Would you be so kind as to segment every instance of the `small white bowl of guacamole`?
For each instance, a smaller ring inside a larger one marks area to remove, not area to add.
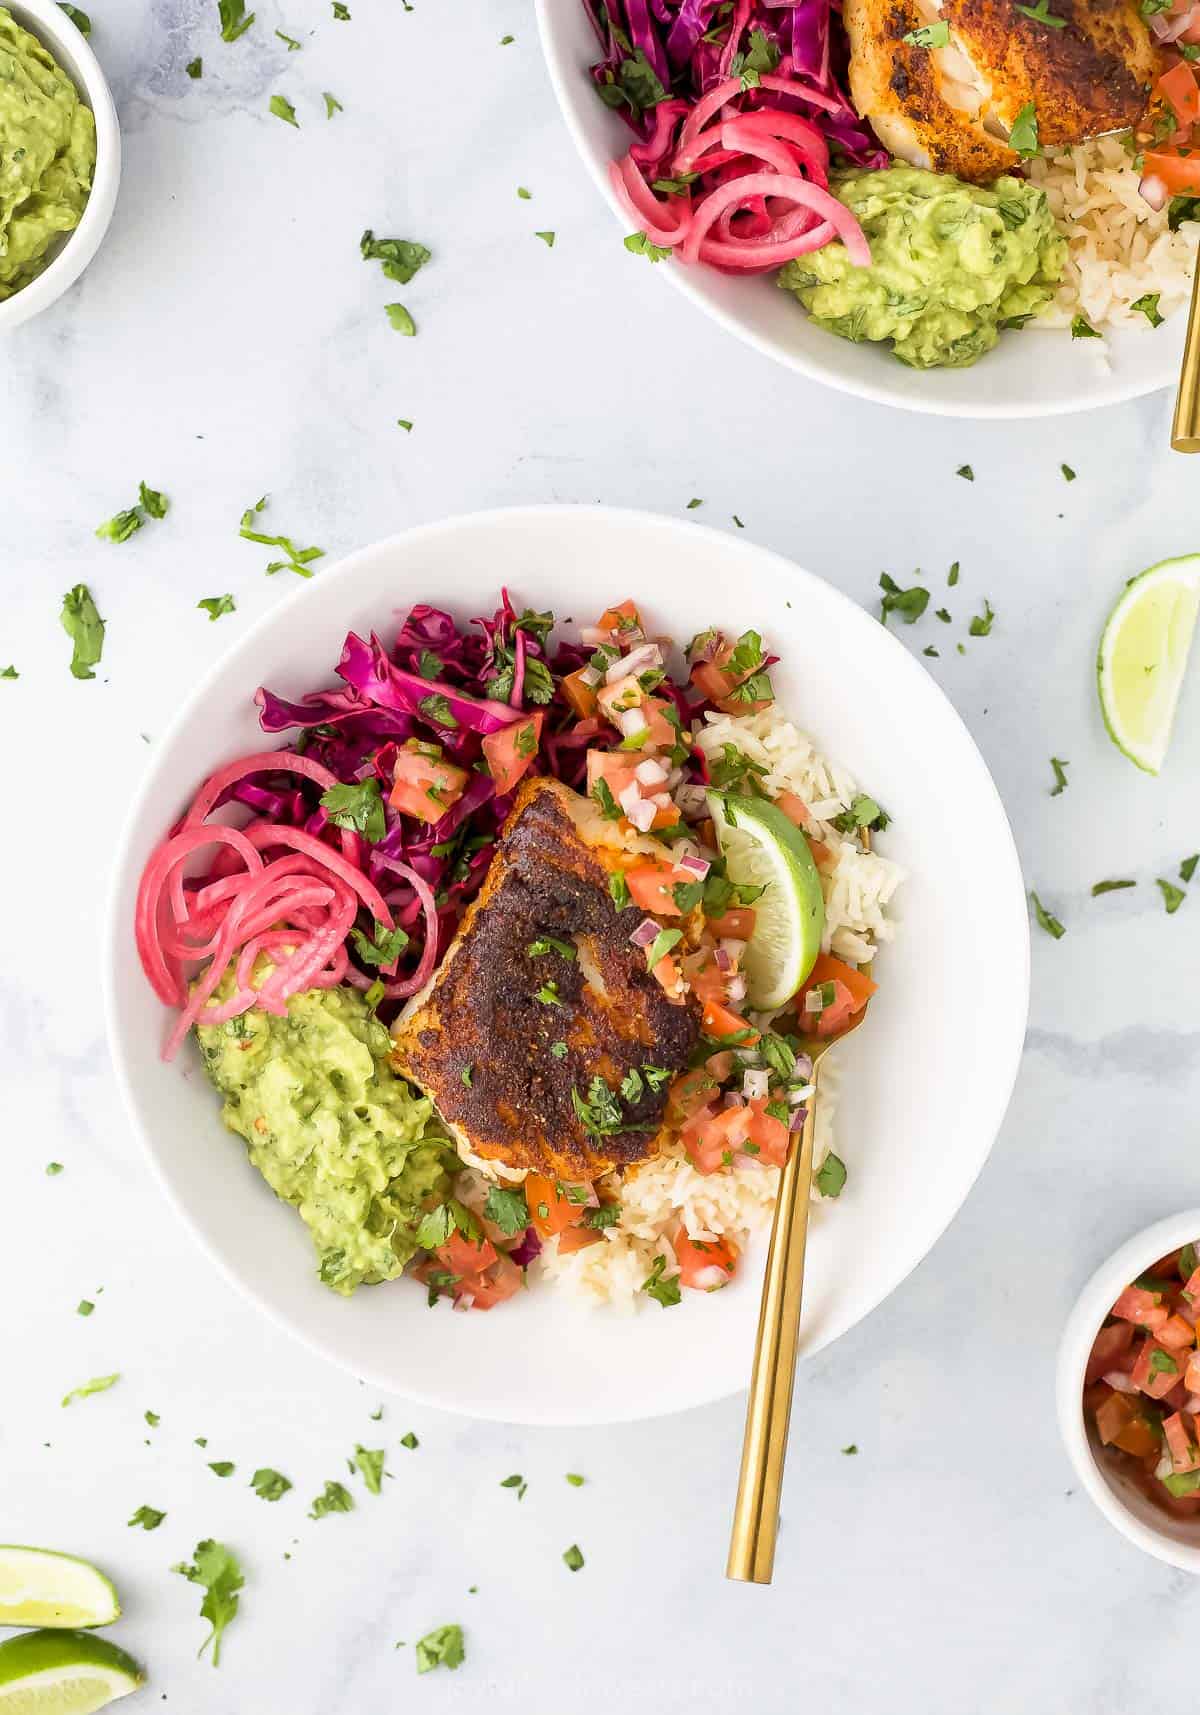
[[[96,252],[110,224],[120,177],[120,135],[115,106],[104,74],[82,31],[56,0],[13,0],[12,5],[0,4],[0,334],[10,330],[56,301],[76,280]]]

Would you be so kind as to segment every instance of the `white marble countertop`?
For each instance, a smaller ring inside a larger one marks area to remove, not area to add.
[[[1052,1369],[1062,1316],[1094,1264],[1140,1224],[1199,1200],[1194,1135],[1200,1085],[1195,996],[1200,900],[1167,917],[1153,882],[1200,845],[1200,714],[1190,691],[1165,777],[1143,778],[1106,741],[1093,694],[1093,655],[1102,617],[1123,579],[1160,557],[1194,548],[1194,469],[1168,452],[1165,396],[1085,419],[993,426],[906,418],[808,386],[723,337],[623,248],[555,113],[527,6],[516,0],[350,0],[352,21],[332,22],[327,4],[259,0],[257,25],[234,46],[219,41],[214,0],[96,0],[93,43],[112,79],[125,130],[126,174],[110,238],[76,290],[6,344],[0,420],[6,482],[1,655],[22,677],[3,686],[5,948],[0,1001],[6,1178],[0,1262],[6,1333],[0,1408],[0,1535],[90,1555],[118,1577],[128,1611],[116,1634],[151,1670],[141,1701],[215,1715],[354,1715],[396,1707],[609,1710],[818,1706],[834,1715],[1007,1715],[1014,1709],[1113,1715],[1189,1684],[1193,1584],[1123,1544],[1075,1489],[1053,1422]],[[271,524],[337,554],[422,519],[515,501],[607,501],[733,523],[871,603],[880,571],[924,570],[936,593],[959,559],[953,629],[928,618],[904,640],[943,646],[930,666],[974,731],[1007,803],[1029,879],[1068,926],[1061,943],[1035,931],[1033,1011],[1023,1075],[991,1162],[948,1235],[888,1304],[801,1373],[777,1579],[770,1590],[728,1586],[722,1575],[742,1401],[632,1428],[542,1433],[467,1422],[378,1398],[274,1332],[198,1254],[149,1177],[110,1078],[100,1006],[98,930],[113,834],[157,732],[205,665],[284,591],[235,531],[241,509],[267,490]],[[166,1570],[208,1534],[238,1546],[249,1578],[219,1673],[197,1658],[200,1592]],[[310,1524],[302,1506],[359,1441],[386,1443],[395,1482],[348,1517]],[[88,581],[109,624],[101,677],[75,683],[57,616],[64,589]],[[357,253],[366,226],[424,239],[437,257],[409,288],[393,289]],[[140,477],[171,495],[171,515],[119,548],[95,540],[93,526],[134,499]],[[465,1667],[415,1680],[411,1641],[450,1619],[468,1627]],[[285,1469],[297,1493],[268,1509],[243,1484],[257,1463]],[[62,1411],[66,1388],[118,1369],[118,1387]],[[997,613],[992,637],[952,649],[986,595]],[[381,308],[400,295],[415,313],[419,338],[397,339]],[[239,611],[210,625],[195,601],[228,590]],[[1092,901],[1091,881],[1125,873],[1139,889]],[[124,1524],[142,1502],[168,1511],[152,1535]],[[267,113],[276,90],[296,103],[299,132]],[[1051,799],[1050,754],[1070,759],[1069,790]],[[572,1577],[559,1557],[575,1541],[588,1563]],[[240,1475],[221,1483],[206,1459],[235,1459]],[[530,1482],[523,1502],[498,1482],[517,1470]],[[345,106],[327,123],[323,90]],[[276,25],[305,44],[289,56]]]

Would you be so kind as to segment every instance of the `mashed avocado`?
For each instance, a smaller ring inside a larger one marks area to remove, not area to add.
[[[18,25],[5,8],[0,6],[0,301],[9,298],[43,271],[54,238],[77,227],[90,191],[96,156],[95,124],[91,111],[81,101],[73,82],[36,38]]]
[[[795,293],[817,323],[832,332],[855,342],[893,340],[895,356],[912,367],[967,367],[996,344],[1001,326],[1021,326],[1049,301],[1065,261],[1066,243],[1055,227],[1044,192],[1008,175],[986,188],[916,168],[896,165],[886,170],[851,172],[832,187],[861,223],[873,256],[870,268],[855,268],[840,241],[784,265],[777,283]]]
[[[321,1280],[345,1295],[361,1284],[394,1279],[417,1250],[413,1232],[423,1213],[449,1196],[454,1153],[435,1127],[432,1104],[393,1073],[387,1061],[392,1039],[356,991],[344,987],[300,994],[290,999],[286,1018],[254,1010],[220,1025],[199,1027],[197,1034],[208,1075],[225,1098],[222,1116],[226,1125],[246,1141],[250,1158],[279,1197],[295,1207],[310,1230],[319,1255]]]

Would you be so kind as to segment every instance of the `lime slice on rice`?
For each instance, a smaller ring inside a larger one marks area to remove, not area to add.
[[[109,1624],[121,1614],[118,1596],[110,1580],[86,1561],[50,1550],[12,1545],[0,1545],[0,1626],[95,1627]]]
[[[1147,772],[1157,774],[1165,758],[1200,603],[1200,554],[1164,561],[1129,581],[1107,620],[1098,652],[1098,688],[1102,713],[1111,738],[1130,760]]]
[[[145,1679],[137,1663],[120,1648],[85,1631],[41,1630],[23,1634],[0,1644],[0,1715],[90,1715],[138,1689]]]
[[[755,902],[755,928],[741,964],[747,979],[747,1005],[756,1010],[771,1010],[781,1006],[794,995],[809,974],[820,950],[825,918],[820,878],[805,836],[775,804],[763,799],[709,792],[708,805],[729,878],[736,883],[766,888]]]

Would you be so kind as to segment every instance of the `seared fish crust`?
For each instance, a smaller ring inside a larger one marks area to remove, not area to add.
[[[856,106],[891,152],[914,164],[981,183],[1013,170],[1020,160],[1006,140],[1018,113],[1032,101],[1036,110],[1040,146],[1063,147],[1104,132],[1129,128],[1145,113],[1156,70],[1155,50],[1136,0],[1047,0],[1047,12],[1061,27],[1028,17],[1018,0],[944,0],[939,9],[929,0],[845,0],[844,18],[851,46],[850,88]],[[927,49],[904,41],[904,36],[941,19],[950,26],[950,43],[944,48]]]
[[[441,1113],[472,1153],[574,1183],[655,1154],[670,1078],[656,1078],[656,1091],[643,1078],[636,1100],[620,1100],[620,1129],[598,1137],[582,1125],[572,1092],[585,1099],[597,1075],[616,1093],[627,1074],[652,1066],[673,1075],[685,1067],[700,1032],[696,1002],[673,1003],[646,969],[645,953],[628,942],[643,913],[633,906],[618,911],[607,885],[617,854],[594,839],[594,815],[587,801],[555,781],[538,778],[522,785],[484,882],[425,997],[417,997],[397,1026],[393,1065],[432,1098]],[[551,938],[575,948],[575,957],[530,948]]]

